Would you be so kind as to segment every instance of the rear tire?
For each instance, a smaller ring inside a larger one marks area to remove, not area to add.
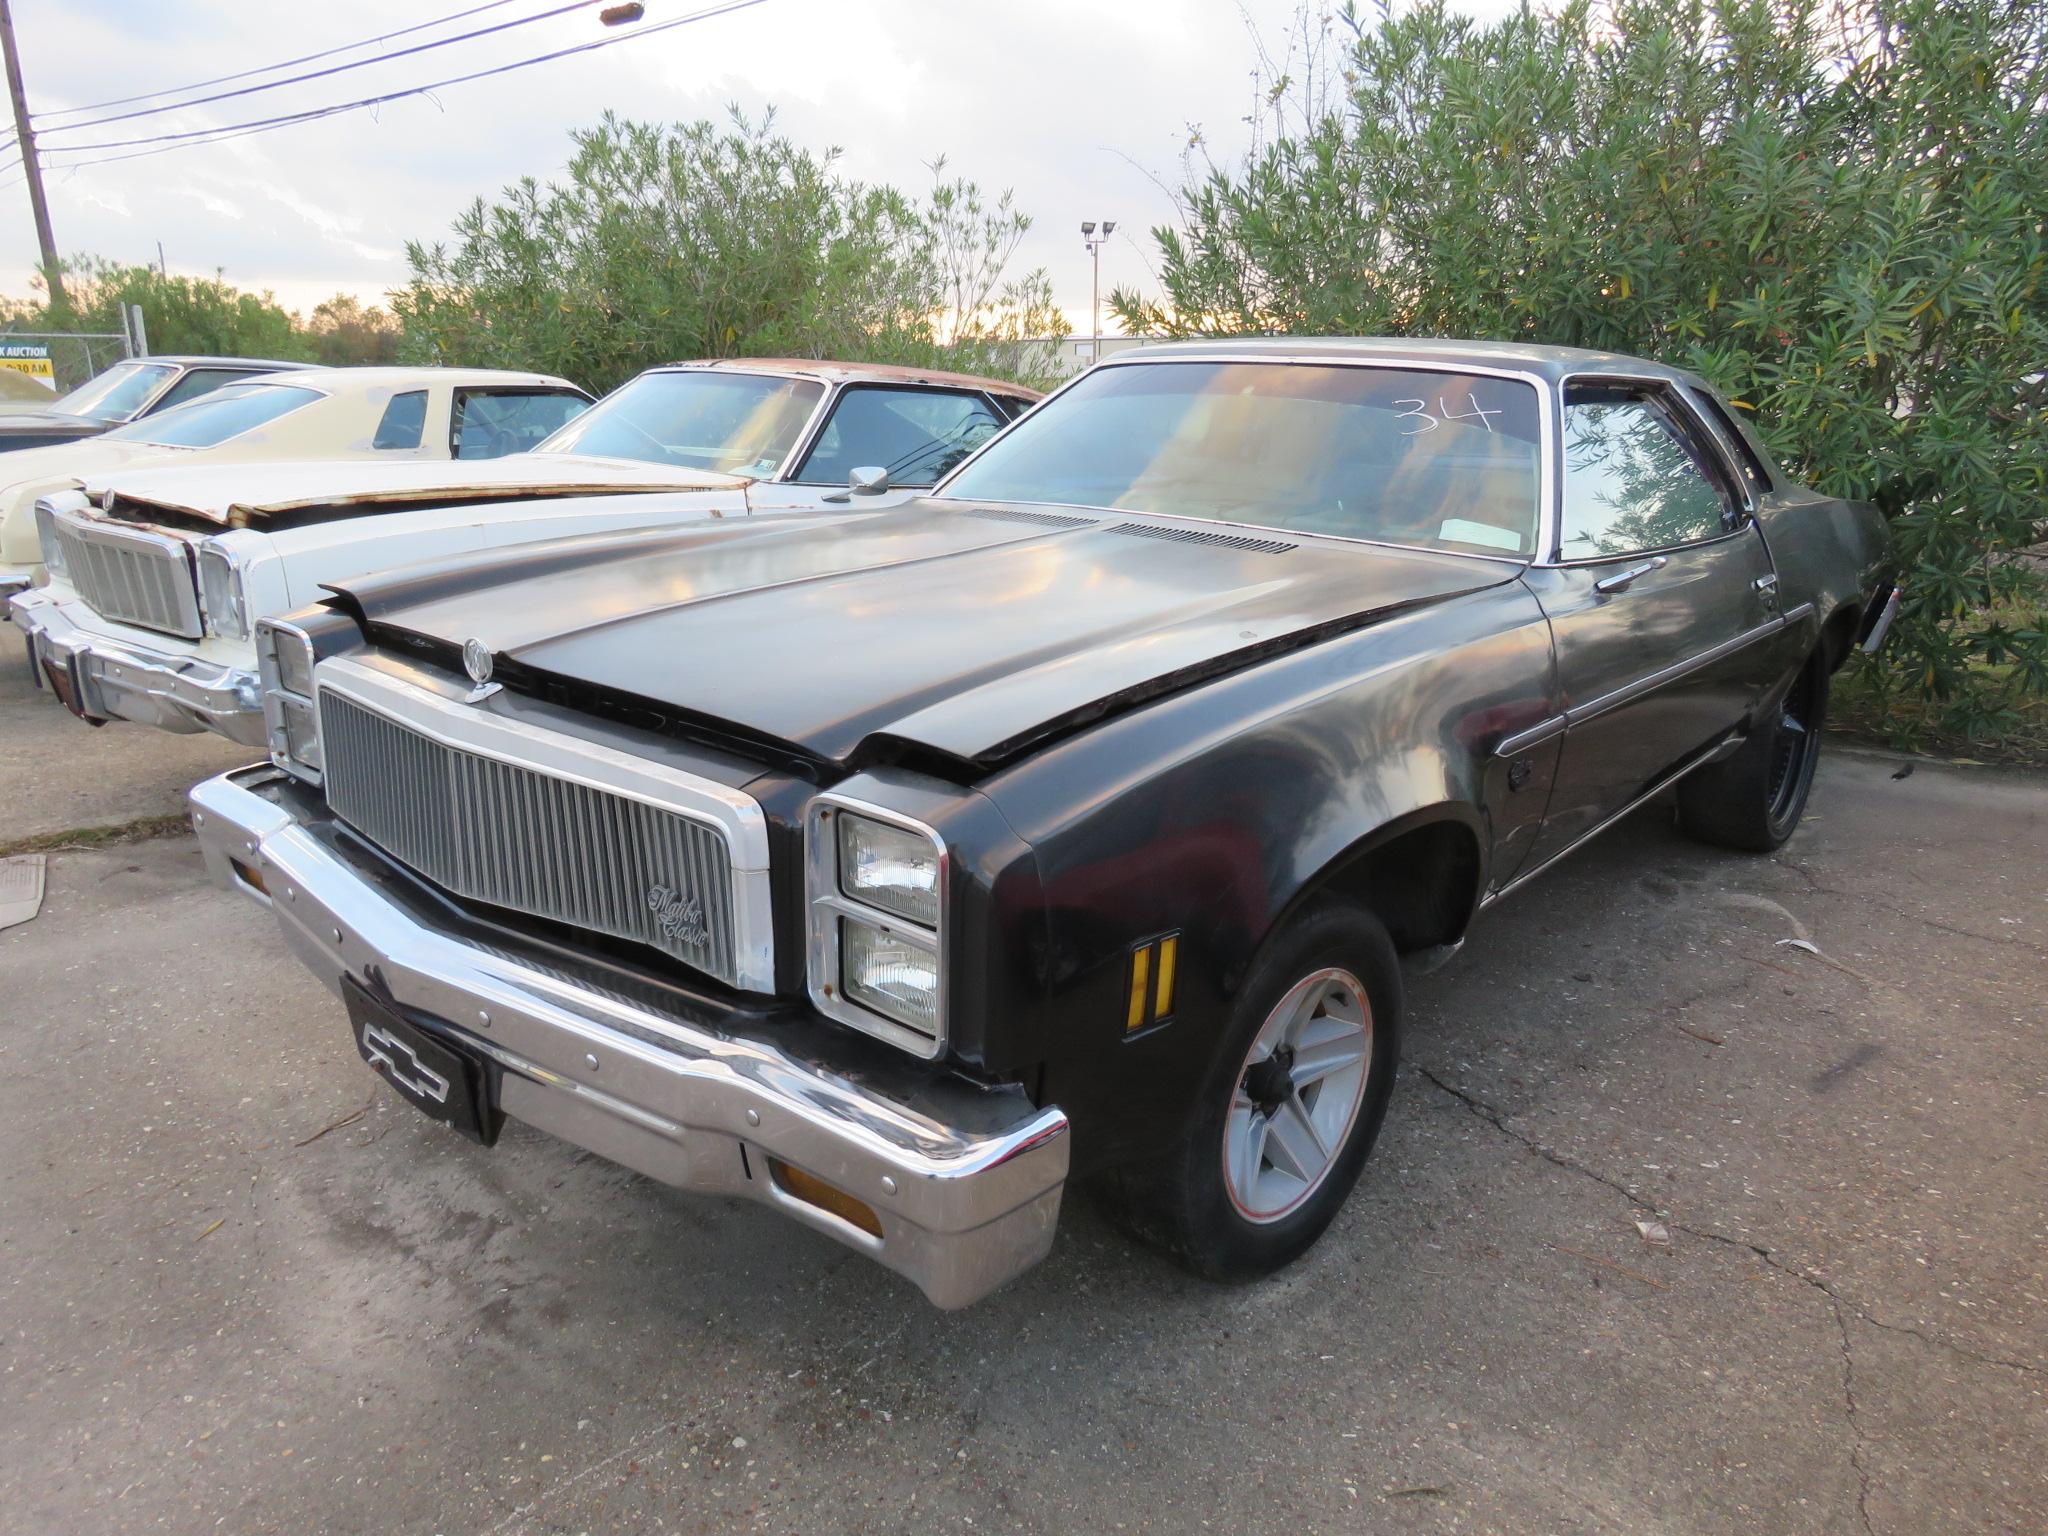
[[[1699,841],[1745,851],[1770,852],[1781,846],[1798,826],[1805,807],[1820,753],[1830,675],[1824,650],[1816,649],[1773,714],[1757,724],[1743,746],[1729,759],[1691,774],[1677,786],[1677,820],[1682,831]]]
[[[1402,997],[1397,955],[1382,924],[1349,904],[1312,907],[1290,923],[1249,972],[1204,1082],[1188,1133],[1160,1159],[1110,1175],[1107,1191],[1127,1226],[1205,1277],[1232,1282],[1258,1278],[1291,1263],[1317,1241],[1347,1199],[1375,1142],[1391,1094],[1398,1055]]]

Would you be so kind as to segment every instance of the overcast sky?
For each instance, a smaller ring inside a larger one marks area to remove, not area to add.
[[[1253,27],[1274,50],[1284,46],[1299,0],[769,0],[639,41],[323,121],[157,155],[47,173],[59,250],[154,262],[160,240],[172,273],[224,276],[304,311],[340,289],[373,301],[405,277],[404,241],[440,238],[466,202],[526,173],[545,179],[563,167],[569,132],[609,108],[634,118],[675,120],[776,106],[782,130],[812,148],[838,144],[847,174],[918,189],[935,157],[989,189],[1011,188],[1036,225],[1019,252],[1018,270],[1045,265],[1078,333],[1087,330],[1090,271],[1077,226],[1086,217],[1120,223],[1102,258],[1102,284],[1151,287],[1149,229],[1172,215],[1162,183],[1177,185],[1192,128],[1225,158],[1243,147],[1252,97]],[[336,6],[245,0],[13,0],[31,110],[47,113],[245,70],[469,8],[479,0],[360,0]],[[582,10],[490,37],[242,99],[44,138],[53,164],[60,145],[233,123],[420,84],[602,36],[594,10]],[[24,295],[37,251],[20,172],[0,170],[0,293]],[[518,0],[446,29],[397,41],[392,48],[551,8],[562,0]],[[705,0],[645,0],[649,23],[701,9]],[[1475,13],[1505,11],[1507,0],[1467,0]],[[304,68],[373,57],[373,48]]]

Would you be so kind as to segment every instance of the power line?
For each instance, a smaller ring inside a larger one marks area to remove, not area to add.
[[[357,69],[380,65],[405,57],[506,31],[606,2],[602,0],[571,0],[552,9],[379,55],[255,85],[75,123],[68,123],[41,129],[44,135],[81,130],[264,92]]]
[[[454,22],[513,3],[515,0],[487,0],[487,2],[426,22],[256,68],[244,70],[188,84],[90,104],[51,110],[35,115],[41,120],[128,105],[168,95],[176,95],[300,65]]]
[[[720,4],[624,34],[607,37],[427,84],[298,112],[233,124],[140,138],[59,146],[59,152],[72,153],[108,149],[131,149],[136,153],[67,161],[51,168],[76,168],[162,152],[200,142],[212,142],[311,121],[364,107],[378,106],[389,102],[620,44],[764,3],[764,0],[729,0]]]

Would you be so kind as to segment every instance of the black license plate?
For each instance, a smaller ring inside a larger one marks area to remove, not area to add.
[[[496,1141],[500,1118],[492,1104],[492,1076],[487,1060],[428,1026],[408,1018],[349,977],[342,984],[357,1047],[365,1062],[415,1108],[486,1146]]]

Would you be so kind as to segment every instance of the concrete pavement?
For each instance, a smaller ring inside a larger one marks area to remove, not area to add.
[[[356,1062],[339,1007],[289,960],[265,916],[204,884],[188,838],[53,857],[45,912],[0,946],[0,1510],[27,1532],[1202,1531],[2017,1532],[2048,1526],[2048,971],[2048,783],[1835,752],[1824,762],[1808,824],[1778,858],[1745,858],[1687,844],[1654,806],[1482,920],[1459,962],[1411,988],[1407,1059],[1379,1151],[1330,1237],[1284,1276],[1240,1290],[1206,1285],[1120,1237],[1085,1198],[1071,1198],[1049,1263],[969,1312],[937,1314],[904,1282],[760,1208],[690,1199],[516,1127],[486,1152],[418,1118]]]

